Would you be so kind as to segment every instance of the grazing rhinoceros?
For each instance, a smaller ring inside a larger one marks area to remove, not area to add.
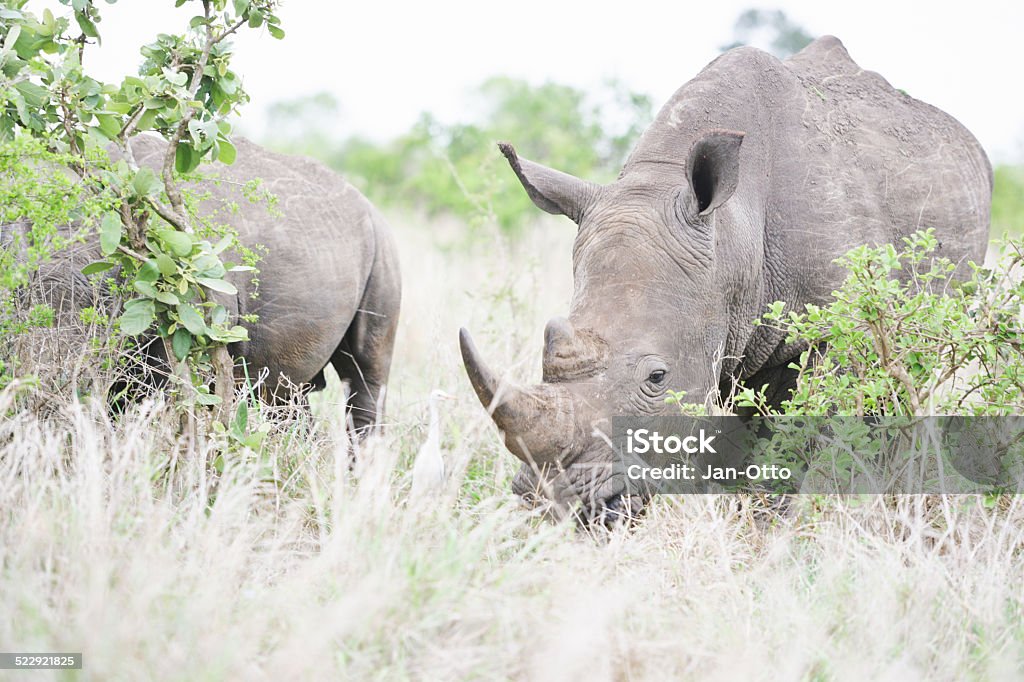
[[[520,158],[509,144],[500,147],[533,202],[547,212],[567,216],[580,226],[573,249],[574,291],[568,319],[555,317],[546,327],[542,384],[527,388],[502,383],[481,358],[465,329],[460,338],[464,363],[479,399],[490,411],[511,452],[526,462],[512,486],[520,495],[538,488],[559,502],[581,505],[588,518],[613,518],[639,509],[642,500],[623,500],[624,481],[611,473],[611,451],[602,435],[611,436],[611,416],[679,413],[664,402],[667,390],[685,391],[696,403],[730,390],[734,382],[770,386],[781,398],[795,377],[787,366],[800,352],[771,327],[752,324],[772,301],[784,301],[790,309],[827,302],[845,274],[831,261],[859,244],[894,242],[920,228],[935,227],[941,252],[968,272],[966,260],[982,260],[987,240],[992,177],[988,159],[976,139],[954,118],[897,90],[876,73],[860,69],[835,37],[822,37],[785,62],[754,48],[738,48],[723,54],[675,93],[637,144],[615,183],[599,186]]]
[[[352,421],[357,430],[376,422],[382,388],[388,379],[399,312],[401,291],[398,257],[391,233],[382,216],[361,193],[332,171],[312,160],[273,153],[243,139],[238,139],[236,161],[232,166],[218,165],[199,169],[212,178],[193,188],[209,195],[201,204],[201,214],[236,228],[241,242],[248,246],[262,245],[266,250],[258,265],[258,296],[253,299],[250,272],[232,273],[227,276],[238,289],[237,296],[215,295],[232,317],[256,314],[256,323],[238,322],[249,329],[249,340],[228,346],[233,357],[245,359],[245,369],[236,361],[236,375],[246,374],[254,380],[265,371],[264,395],[283,398],[292,384],[323,388],[325,367],[331,363],[342,380],[349,384]],[[51,288],[73,296],[62,307],[89,305],[88,292],[79,267],[99,254],[73,253],[43,268],[38,275]],[[160,170],[167,143],[149,135],[132,138],[133,154],[139,165]],[[246,199],[245,184],[257,178],[277,202],[273,207]],[[162,345],[150,344],[157,363],[163,361]]]

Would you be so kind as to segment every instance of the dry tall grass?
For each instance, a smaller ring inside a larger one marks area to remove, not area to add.
[[[146,403],[115,424],[96,406],[69,406],[44,421],[25,411],[0,424],[0,648],[10,651],[83,651],[85,668],[78,674],[22,673],[12,679],[178,680],[387,679],[1018,679],[1024,662],[1024,502],[1011,497],[990,508],[980,498],[799,499],[791,516],[764,521],[734,498],[703,496],[658,500],[638,528],[593,536],[531,517],[507,492],[514,466],[469,389],[457,359],[456,326],[470,322],[490,358],[524,378],[536,377],[542,320],[564,310],[569,291],[569,233],[565,225],[550,225],[513,253],[495,242],[468,257],[436,249],[434,235],[413,226],[402,229],[406,295],[386,433],[367,442],[350,471],[335,386],[317,404],[313,424],[287,423],[270,434],[264,457],[238,454],[219,475],[208,463],[217,442],[176,443],[163,405]],[[445,495],[427,507],[408,506],[409,461],[425,434],[426,396],[436,386],[461,396],[445,420],[444,453],[454,473]]]

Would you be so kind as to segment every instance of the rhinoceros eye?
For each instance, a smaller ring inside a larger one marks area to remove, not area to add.
[[[654,384],[661,384],[664,380],[666,375],[666,371],[659,369],[651,372],[648,378],[648,381]]]

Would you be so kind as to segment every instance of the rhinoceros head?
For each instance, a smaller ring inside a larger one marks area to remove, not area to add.
[[[654,415],[679,409],[664,402],[669,390],[686,392],[687,400],[701,404],[717,392],[737,292],[753,270],[724,260],[716,253],[744,236],[729,233],[739,208],[723,207],[739,183],[739,153],[744,133],[714,129],[697,137],[683,163],[631,161],[617,181],[603,187],[520,158],[509,144],[499,145],[533,202],[546,212],[566,215],[580,226],[573,249],[574,291],[568,318],[552,318],[545,330],[542,383],[528,388],[505,383],[485,364],[465,329],[460,336],[465,367],[480,399],[504,435],[507,448],[525,463],[512,486],[521,495],[539,493],[591,520],[611,520],[640,511],[644,500],[623,498],[625,482],[612,475],[611,424],[612,416]]]

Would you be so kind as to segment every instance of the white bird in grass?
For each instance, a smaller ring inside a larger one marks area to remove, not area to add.
[[[429,493],[437,493],[443,488],[446,478],[445,463],[441,453],[440,443],[441,430],[439,400],[455,400],[455,397],[439,389],[435,389],[431,393],[429,399],[429,422],[427,439],[421,447],[415,459],[412,474],[412,496],[417,497]]]

